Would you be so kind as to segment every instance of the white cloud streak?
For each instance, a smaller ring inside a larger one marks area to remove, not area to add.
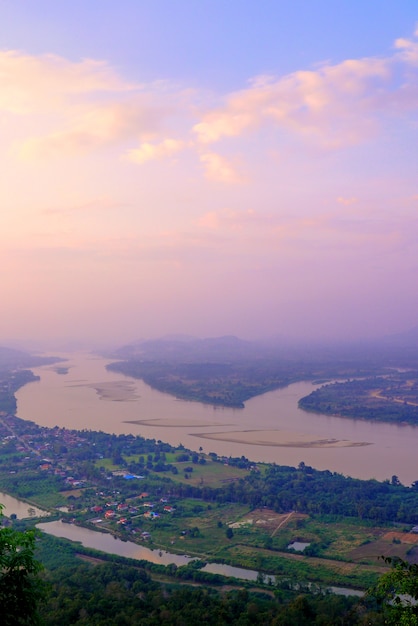
[[[257,133],[262,127],[271,128],[323,149],[338,149],[366,141],[378,132],[382,116],[395,116],[415,114],[418,104],[418,42],[414,39],[396,39],[393,55],[347,60],[337,64],[325,64],[315,69],[298,71],[282,77],[261,76],[252,81],[248,88],[222,96],[223,106],[211,107],[199,114],[195,103],[204,97],[197,91],[186,91],[168,83],[134,84],[122,78],[105,62],[93,60],[72,62],[54,55],[32,56],[14,51],[0,52],[0,116],[20,128],[16,131],[15,153],[24,159],[55,158],[68,155],[78,155],[108,146],[119,146],[120,153],[139,165],[151,160],[160,160],[190,148],[203,165],[206,178],[217,182],[236,183],[242,178],[220,148],[215,151],[206,147],[224,140],[237,141],[243,136]]]

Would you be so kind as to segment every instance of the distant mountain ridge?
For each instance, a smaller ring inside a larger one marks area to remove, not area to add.
[[[56,362],[63,360],[56,357],[45,357],[37,355],[33,355],[27,352],[11,348],[0,346],[0,369],[6,369],[23,368],[34,367]]]
[[[382,338],[382,341],[385,345],[397,347],[418,347],[418,325],[399,333],[388,335]]]
[[[292,342],[281,335],[262,340],[245,340],[233,335],[226,335],[218,337],[198,338],[189,335],[173,334],[150,340],[143,339],[124,345],[106,356],[113,358],[127,360],[175,361],[182,362],[231,362],[243,359],[272,359],[283,358],[291,360],[316,361],[327,361],[339,358],[353,360],[364,359],[371,361],[386,359],[393,364],[402,363],[405,359],[405,365],[412,365],[407,359],[417,361],[416,348],[418,348],[418,325],[405,331],[371,340],[337,342],[333,343],[309,342]]]
[[[17,366],[26,359],[29,355],[23,351],[11,348],[0,346],[0,366]]]
[[[258,350],[256,343],[240,339],[233,335],[211,338],[197,338],[185,335],[172,335],[156,339],[140,341],[123,346],[111,354],[114,358],[132,359],[180,359],[184,360],[195,359],[213,360],[248,356]]]

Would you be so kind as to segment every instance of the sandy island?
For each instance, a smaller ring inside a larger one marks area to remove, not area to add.
[[[171,419],[155,418],[154,419],[142,420],[127,420],[123,423],[134,424],[140,426],[165,427],[163,428],[193,428],[201,427],[203,428],[225,426],[229,426],[232,424],[226,424],[222,422],[198,423],[195,421],[180,421]]]
[[[284,447],[307,448],[330,448],[355,447],[371,445],[369,442],[355,442],[347,440],[327,439],[313,439],[310,434],[288,432],[277,430],[245,430],[243,431],[215,432],[216,433],[190,433],[190,435],[201,438],[227,442],[263,446]]]
[[[239,430],[239,431],[191,433],[187,433],[192,436],[210,440],[261,446],[305,448],[332,448],[355,447],[367,446],[372,444],[368,442],[358,442],[347,440],[340,440],[332,438],[320,439],[315,439],[313,434],[300,433],[278,430]],[[197,424],[195,421],[187,421],[172,419],[156,418],[145,420],[128,420],[123,423],[133,424],[140,426],[174,428],[204,428],[224,426],[231,426],[221,422],[214,422]]]
[[[129,402],[134,401],[140,397],[136,392],[136,384],[133,382],[124,380],[122,381],[115,381],[99,383],[92,383],[73,385],[70,386],[85,386],[94,389],[98,395],[100,400],[105,400],[119,402]]]
[[[313,434],[297,433],[279,430],[239,430],[237,431],[202,433],[187,433],[192,436],[211,440],[251,445],[279,447],[308,448],[333,448],[356,447],[372,445],[368,442],[356,442],[348,440],[339,440],[331,438],[315,439]],[[77,384],[71,386],[84,386],[94,389],[101,400],[120,402],[128,402],[135,401],[139,396],[136,392],[136,383],[126,380],[98,383]],[[140,426],[171,428],[203,428],[232,426],[221,422],[196,423],[192,420],[188,421],[157,418],[145,420],[130,420],[123,422]]]

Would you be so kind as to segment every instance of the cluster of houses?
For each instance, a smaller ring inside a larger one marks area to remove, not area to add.
[[[143,518],[149,520],[157,519],[164,514],[169,514],[175,512],[175,507],[169,505],[166,498],[162,498],[156,503],[146,500],[150,495],[144,491],[135,498],[131,498],[129,502],[123,502],[111,501],[107,502],[103,505],[95,505],[89,510],[98,517],[89,521],[99,526],[108,527],[110,521],[120,525],[125,526],[131,526],[130,531],[134,534],[140,533],[143,539],[150,539],[150,533],[146,531],[141,532],[138,528],[132,527],[133,521],[138,518]]]
[[[11,416],[7,416],[7,420],[0,420],[0,444],[13,444],[13,449],[19,452],[24,453],[17,462],[16,467],[36,469],[40,472],[61,478],[65,487],[69,491],[84,490],[88,486],[94,486],[83,476],[79,476],[77,471],[67,462],[66,451],[85,445],[86,440],[76,432],[60,428],[46,429],[22,422]],[[88,521],[108,529],[118,525],[133,534],[139,535],[143,540],[150,539],[150,533],[139,528],[138,520],[154,520],[163,515],[172,513],[176,510],[165,497],[155,501],[150,501],[150,493],[138,491],[138,495],[126,501],[114,501],[120,495],[117,490],[106,494],[102,492],[97,493],[97,502],[88,510],[97,517]],[[112,472],[112,476],[116,478],[122,478],[127,481],[140,481],[146,477],[120,470]],[[67,508],[65,512],[74,511],[78,508],[74,503]],[[66,516],[62,521],[71,521]],[[80,497],[77,493],[72,499]]]

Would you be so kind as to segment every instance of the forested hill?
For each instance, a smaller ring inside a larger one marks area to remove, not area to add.
[[[324,380],[371,377],[387,374],[390,368],[401,366],[410,367],[412,356],[408,353],[403,361],[403,353],[396,350],[362,349],[358,346],[335,348],[293,348],[275,343],[270,344],[244,341],[233,336],[207,339],[172,338],[138,342],[121,348],[109,356],[119,359],[107,368],[143,380],[152,387],[180,398],[218,405],[242,408],[249,398],[303,380]],[[418,368],[418,357],[414,358]]]
[[[36,354],[32,354],[25,351],[18,350],[7,347],[0,346],[0,371],[22,368],[35,367],[57,362],[61,360],[57,357],[47,357]]]
[[[57,362],[62,360],[56,357],[44,357],[37,355],[33,355],[22,351],[4,347],[0,347],[0,411],[13,414],[16,410],[16,402],[15,393],[21,386],[38,379],[28,368],[44,365]]]

